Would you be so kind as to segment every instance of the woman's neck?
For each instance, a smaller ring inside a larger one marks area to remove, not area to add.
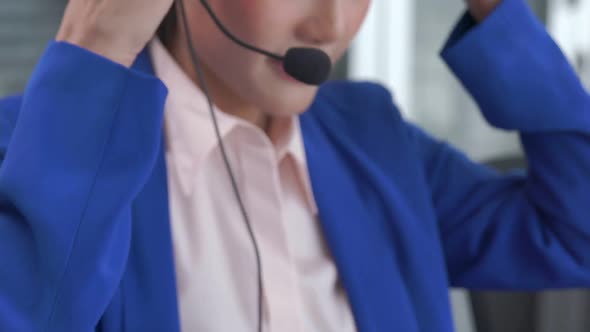
[[[265,114],[258,108],[250,104],[234,93],[207,68],[201,61],[200,63],[206,81],[208,93],[217,107],[225,113],[238,117],[257,126],[268,134],[271,122],[271,117]],[[202,89],[198,80],[187,45],[179,40],[184,40],[183,34],[176,34],[177,38],[173,38],[164,45],[172,56],[182,69],[197,86]]]

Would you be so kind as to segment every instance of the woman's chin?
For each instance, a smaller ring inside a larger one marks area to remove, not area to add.
[[[318,88],[314,86],[304,86],[304,87],[280,89],[284,91],[269,95],[270,100],[266,103],[268,106],[263,108],[269,111],[266,113],[277,116],[295,116],[307,111],[313,102],[317,93]]]

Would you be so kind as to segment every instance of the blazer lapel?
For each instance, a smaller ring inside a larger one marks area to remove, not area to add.
[[[375,200],[373,189],[366,183],[359,181],[361,170],[359,165],[353,162],[354,157],[336,144],[335,138],[329,134],[328,123],[332,129],[339,128],[336,117],[322,120],[314,109],[330,106],[316,102],[311,110],[301,116],[302,130],[312,185],[324,234],[336,264],[351,305],[358,329],[363,332],[382,331],[390,331],[394,328],[399,331],[418,331],[412,308],[395,306],[399,303],[411,303],[397,264],[389,222],[379,214],[379,202]]]

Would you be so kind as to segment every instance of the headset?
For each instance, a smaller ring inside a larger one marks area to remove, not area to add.
[[[300,47],[290,48],[283,56],[261,49],[245,42],[233,35],[221,22],[215,14],[207,0],[199,0],[217,26],[227,37],[237,44],[246,49],[280,61],[286,73],[301,82],[310,85],[319,85],[327,80],[332,68],[332,64],[328,55],[320,49]],[[248,231],[255,253],[256,259],[258,304],[257,331],[262,332],[262,281],[261,262],[259,248],[254,235],[248,214],[238,189],[234,173],[230,163],[221,137],[217,119],[200,64],[197,57],[185,10],[183,0],[175,0],[180,13],[181,23],[184,29],[192,63],[195,69],[201,88],[207,99],[212,122],[225,166],[234,194]]]

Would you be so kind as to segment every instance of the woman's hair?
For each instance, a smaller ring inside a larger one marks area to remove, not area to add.
[[[168,45],[176,32],[177,26],[176,4],[173,4],[171,8],[164,18],[157,31],[157,35],[164,45]]]

